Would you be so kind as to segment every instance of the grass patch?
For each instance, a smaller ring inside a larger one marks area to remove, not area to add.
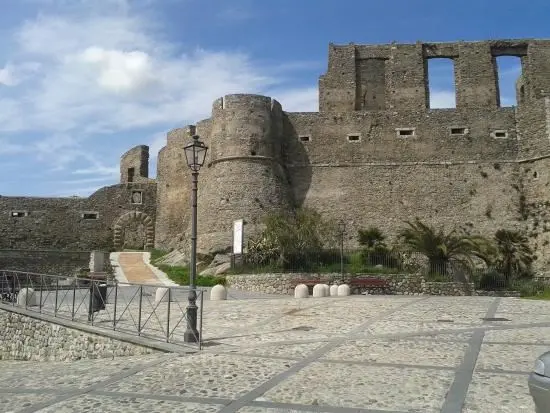
[[[158,268],[166,274],[171,280],[180,285],[185,286],[189,285],[189,268],[180,266],[159,265]],[[196,281],[196,286],[205,287],[210,287],[219,284],[226,285],[226,281],[225,277],[203,276],[198,275]]]
[[[151,255],[150,262],[153,263],[157,261],[169,253],[169,251],[162,250],[158,249],[152,249],[150,252]]]

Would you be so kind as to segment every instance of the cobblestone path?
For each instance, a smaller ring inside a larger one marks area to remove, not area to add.
[[[199,353],[183,355],[157,353],[147,356],[72,362],[0,362],[0,411],[5,412],[233,412],[248,413],[253,412],[416,413],[511,413],[534,412],[534,406],[528,393],[527,378],[536,357],[550,348],[550,303],[510,298],[472,297],[423,297],[353,296],[347,297],[296,300],[292,298],[209,301],[205,303],[205,350]]]

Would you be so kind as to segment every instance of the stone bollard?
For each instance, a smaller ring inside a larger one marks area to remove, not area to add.
[[[343,284],[339,286],[338,287],[338,296],[349,296],[351,293],[350,288],[347,284]]]
[[[330,286],[329,292],[330,296],[338,296],[338,285],[334,285]]]
[[[162,302],[168,302],[169,294],[169,288],[164,287],[160,287],[156,289],[155,298],[155,305]],[[171,295],[170,294],[171,302],[175,301],[173,296]]]
[[[217,284],[211,289],[210,296],[210,300],[215,301],[227,300],[227,292],[226,288],[222,285],[221,284]]]
[[[326,292],[323,284],[316,284],[313,289],[313,297],[315,298],[324,297],[326,296],[325,293]]]
[[[330,288],[328,284],[322,284],[324,289],[325,289],[324,296],[328,297],[329,295],[330,297]]]
[[[38,306],[37,297],[33,289],[31,288],[24,288],[19,291],[19,292],[17,296],[17,304],[24,307],[27,306],[27,307],[32,306]]]
[[[295,298],[308,298],[309,296],[309,291],[308,287],[304,284],[298,284],[295,288],[294,294]]]

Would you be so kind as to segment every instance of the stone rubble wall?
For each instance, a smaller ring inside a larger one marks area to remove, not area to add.
[[[465,284],[457,282],[428,282],[421,276],[405,274],[362,274],[361,277],[370,277],[388,280],[389,287],[384,290],[352,287],[352,294],[359,294],[367,292],[371,294],[418,295],[439,295],[454,296],[477,295],[519,296],[518,292],[508,291],[476,291],[473,283]],[[340,283],[340,274],[336,273],[322,274],[296,273],[286,274],[252,274],[230,275],[226,276],[227,285],[233,289],[271,294],[293,295],[297,280],[318,280],[326,284]],[[349,282],[349,277],[345,277],[344,282]]]
[[[111,338],[85,332],[40,320],[5,310],[0,309],[0,360],[51,361],[74,361],[82,359],[115,358],[113,357],[141,355],[157,352],[153,349],[121,341]]]

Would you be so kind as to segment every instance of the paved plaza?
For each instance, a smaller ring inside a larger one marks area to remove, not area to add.
[[[147,356],[70,362],[0,362],[0,404],[2,412],[288,412],[294,411],[331,412],[535,412],[528,392],[527,377],[537,356],[550,348],[550,303],[510,298],[462,297],[352,296],[297,300],[286,297],[204,301],[204,324],[205,350],[194,354],[182,355],[159,353]]]

